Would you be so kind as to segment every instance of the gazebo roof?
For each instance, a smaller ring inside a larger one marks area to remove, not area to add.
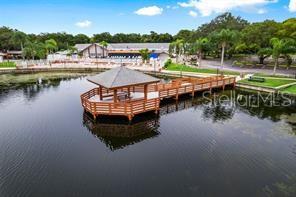
[[[160,81],[160,80],[154,77],[145,74],[141,72],[129,69],[123,66],[120,66],[99,74],[95,76],[89,77],[88,80],[89,81],[96,84],[104,87],[110,89],[114,89],[122,87],[126,87],[136,85],[141,85],[155,83]]]

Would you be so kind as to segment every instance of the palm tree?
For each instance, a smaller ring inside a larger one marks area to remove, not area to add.
[[[139,50],[139,52],[141,55],[143,63],[148,62],[146,61],[150,61],[149,60],[150,53],[148,49],[146,48],[147,49],[143,49]]]
[[[46,40],[45,43],[45,47],[47,51],[47,54],[50,54],[57,50],[58,46],[56,41],[53,39],[48,39],[50,40]]]
[[[22,53],[24,57],[32,58],[34,61],[36,54],[37,56],[36,44],[28,41],[28,42],[25,43],[25,47],[23,49]]]
[[[45,59],[47,54],[45,44],[40,42],[36,42],[34,43],[33,44],[34,49],[35,47],[36,53],[36,57],[40,59]]]
[[[272,47],[272,56],[275,62],[273,73],[274,75],[276,72],[276,70],[279,65],[279,61],[278,61],[281,55],[286,56],[291,53],[295,53],[296,49],[295,42],[293,39],[285,39],[273,38],[270,40]]]
[[[101,47],[102,45],[103,51],[103,57],[105,57],[105,49],[106,51],[109,44],[105,41],[101,41],[103,42],[100,42]]]
[[[184,46],[185,48],[185,45],[184,40],[180,39],[179,39],[175,41],[171,43],[170,42],[169,51],[170,55],[176,55],[176,63],[180,62],[179,61],[179,57],[183,55],[185,51]]]
[[[228,29],[222,29],[217,35],[217,37],[221,46],[222,49],[221,54],[221,69],[223,70],[224,63],[225,49],[230,42],[234,40],[233,39],[236,37],[236,32]]]
[[[197,40],[196,41],[194,45],[195,50],[198,56],[198,64],[200,68],[202,63],[202,57],[204,52],[207,48],[209,43],[209,40],[206,38],[200,38]]]

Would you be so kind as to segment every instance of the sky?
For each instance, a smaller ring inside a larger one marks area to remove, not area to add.
[[[0,0],[0,26],[7,26],[27,33],[58,32],[65,32],[74,34],[83,33],[90,36],[96,33],[109,32],[112,34],[119,33],[148,33],[151,31],[155,31],[159,33],[167,33],[175,34],[182,29],[195,29],[202,24],[208,22],[221,13],[228,11],[232,12],[235,16],[240,16],[251,22],[262,21],[266,19],[273,19],[277,21],[282,21],[288,18],[296,17],[296,0]]]

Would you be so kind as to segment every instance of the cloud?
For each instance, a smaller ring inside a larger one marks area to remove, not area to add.
[[[75,24],[77,26],[81,28],[86,28],[91,26],[92,24],[92,22],[88,20],[83,20],[85,21],[80,21]]]
[[[263,14],[267,13],[267,10],[265,9],[258,9],[257,12],[259,14]]]
[[[167,5],[166,8],[169,9],[175,10],[179,8],[179,6],[175,5],[176,6]]]
[[[191,10],[191,12],[190,10],[188,14],[193,17],[194,17],[194,18],[198,16],[197,12]]]
[[[194,8],[200,12],[202,16],[209,16],[214,13],[220,13],[228,11],[232,9],[256,6],[260,5],[260,6],[268,4],[277,2],[277,0],[222,0],[190,0],[187,2],[179,2],[178,5],[182,7],[189,8]],[[294,1],[296,0],[291,0]]]
[[[292,12],[296,12],[296,0],[290,0],[289,7],[289,11]]]
[[[136,11],[135,10],[135,14],[139,15],[150,16],[161,15],[163,11],[163,8],[161,8],[157,6],[151,6],[147,7],[144,7]]]

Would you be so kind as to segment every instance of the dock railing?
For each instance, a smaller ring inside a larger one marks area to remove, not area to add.
[[[121,101],[114,103],[116,102],[109,101],[111,102],[101,101],[91,101],[90,99],[95,96],[100,94],[99,93],[99,88],[95,88],[81,95],[81,99],[82,105],[83,106],[85,110],[89,112],[95,116],[100,115],[119,115],[126,116],[130,119],[135,115],[141,113],[143,113],[149,111],[158,111],[159,109],[160,98],[142,99],[134,99]]]
[[[164,83],[154,84],[148,85],[148,92],[158,92],[159,97],[148,99],[143,98],[135,99],[128,99],[116,102],[112,101],[97,101],[90,99],[100,94],[100,88],[95,88],[81,95],[81,101],[83,106],[85,110],[91,113],[95,117],[99,115],[116,115],[127,116],[130,120],[137,114],[143,113],[149,111],[158,111],[160,104],[160,100],[165,98],[174,97],[178,99],[179,95],[191,93],[194,97],[195,92],[207,90],[212,91],[213,88],[217,88],[221,87],[224,89],[226,85],[231,85],[235,86],[236,81],[235,77],[220,77],[197,78],[185,78],[173,80],[171,83]],[[136,86],[132,88],[131,87],[130,91],[135,92],[144,92],[144,86]],[[113,94],[112,90],[101,89],[103,94]],[[121,91],[128,91],[127,87],[118,90]]]

